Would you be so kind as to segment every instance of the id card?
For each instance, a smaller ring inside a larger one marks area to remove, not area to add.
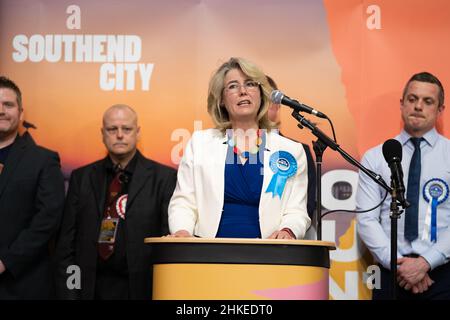
[[[101,243],[114,244],[118,227],[119,222],[119,218],[104,218],[102,220],[99,238],[98,242]]]

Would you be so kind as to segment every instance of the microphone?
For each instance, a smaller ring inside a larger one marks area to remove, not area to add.
[[[274,90],[271,94],[271,101],[275,104],[282,104],[290,107],[296,111],[299,112],[306,112],[314,115],[321,118],[327,118],[327,116],[319,111],[299,102],[299,101],[292,99],[285,95],[280,91],[278,90]]]
[[[403,173],[401,164],[402,156],[402,147],[399,141],[394,139],[390,139],[383,143],[382,149],[383,155],[385,159],[388,164],[391,171],[391,185],[393,190],[396,194],[396,198],[403,208],[409,207],[409,203],[405,197],[405,188],[403,180]]]

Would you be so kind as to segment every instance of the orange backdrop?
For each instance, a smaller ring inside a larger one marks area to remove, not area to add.
[[[78,16],[68,9],[74,2],[65,0],[0,0],[0,73],[13,79],[23,91],[26,120],[38,126],[32,133],[37,142],[60,153],[64,172],[67,178],[73,169],[105,156],[100,134],[102,112],[111,104],[126,103],[136,108],[143,135],[138,146],[145,155],[163,163],[176,167],[184,145],[194,129],[212,127],[206,109],[207,84],[213,71],[231,56],[241,56],[253,61],[276,80],[281,91],[327,114],[333,121],[340,146],[357,159],[369,148],[397,134],[401,128],[399,102],[404,84],[413,73],[427,70],[436,74],[447,89],[450,83],[449,55],[450,51],[450,3],[445,0],[373,0],[276,0],[178,0],[162,1],[77,0]],[[135,90],[103,91],[100,86],[100,71],[103,64],[98,62],[33,62],[28,59],[22,62],[14,60],[13,55],[17,50],[13,43],[19,34],[29,39],[34,35],[137,35],[142,43],[138,64],[153,64],[149,90],[141,90],[138,75]],[[315,138],[306,129],[298,130],[288,108],[283,108],[281,116],[283,134],[310,144]],[[345,277],[349,271],[357,271],[361,281],[361,259],[356,259],[351,264],[334,262],[331,274],[340,289],[345,290]],[[336,217],[336,239],[343,251],[355,247],[354,226],[351,222],[341,223]],[[324,172],[340,169],[354,169],[335,152],[327,149],[324,160]],[[450,115],[447,110],[439,124],[439,131],[449,138]],[[307,116],[324,131],[332,135],[327,122]],[[366,298],[369,292],[360,284],[359,298]],[[78,24],[74,30],[71,26],[74,17]],[[344,297],[332,292],[331,297]]]

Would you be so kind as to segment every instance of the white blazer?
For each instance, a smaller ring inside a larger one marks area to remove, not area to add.
[[[185,148],[184,154],[179,166],[177,184],[168,209],[170,233],[174,232],[183,229],[196,236],[212,238],[216,236],[220,222],[224,201],[224,173],[228,145],[226,135],[216,129],[209,129],[195,132]],[[264,154],[264,175],[259,208],[259,219],[262,238],[267,238],[274,232],[283,228],[290,228],[299,240],[303,237],[311,222],[306,210],[307,180],[307,162],[304,150],[301,144],[281,136],[275,130],[266,133],[266,144]],[[278,151],[286,151],[292,154],[296,159],[298,168],[295,175],[287,179],[281,198],[266,191],[274,174],[270,168],[269,162],[272,154]]]

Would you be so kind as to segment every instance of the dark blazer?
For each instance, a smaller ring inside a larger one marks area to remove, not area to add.
[[[98,256],[97,245],[106,193],[106,172],[103,159],[73,171],[71,176],[60,234],[57,241],[56,256],[57,269],[56,276],[57,293],[59,298],[66,299],[94,299]],[[126,209],[126,222],[125,227],[127,260],[129,276],[130,299],[151,299],[151,254],[149,246],[144,244],[144,237],[158,237],[168,234],[168,227],[167,208],[176,184],[176,171],[144,157],[138,151],[136,164],[130,184]],[[66,270],[69,265],[76,265],[80,267],[81,273],[81,289],[68,290],[66,284],[68,276]]]
[[[51,261],[49,251],[49,243],[58,228],[62,214],[64,202],[64,180],[61,172],[58,154],[36,145],[30,136],[27,134],[22,137],[17,137],[12,146],[3,171],[0,175],[0,259],[5,265],[7,270],[0,277],[0,300],[7,299],[46,299],[54,297],[54,291],[52,287]]]

